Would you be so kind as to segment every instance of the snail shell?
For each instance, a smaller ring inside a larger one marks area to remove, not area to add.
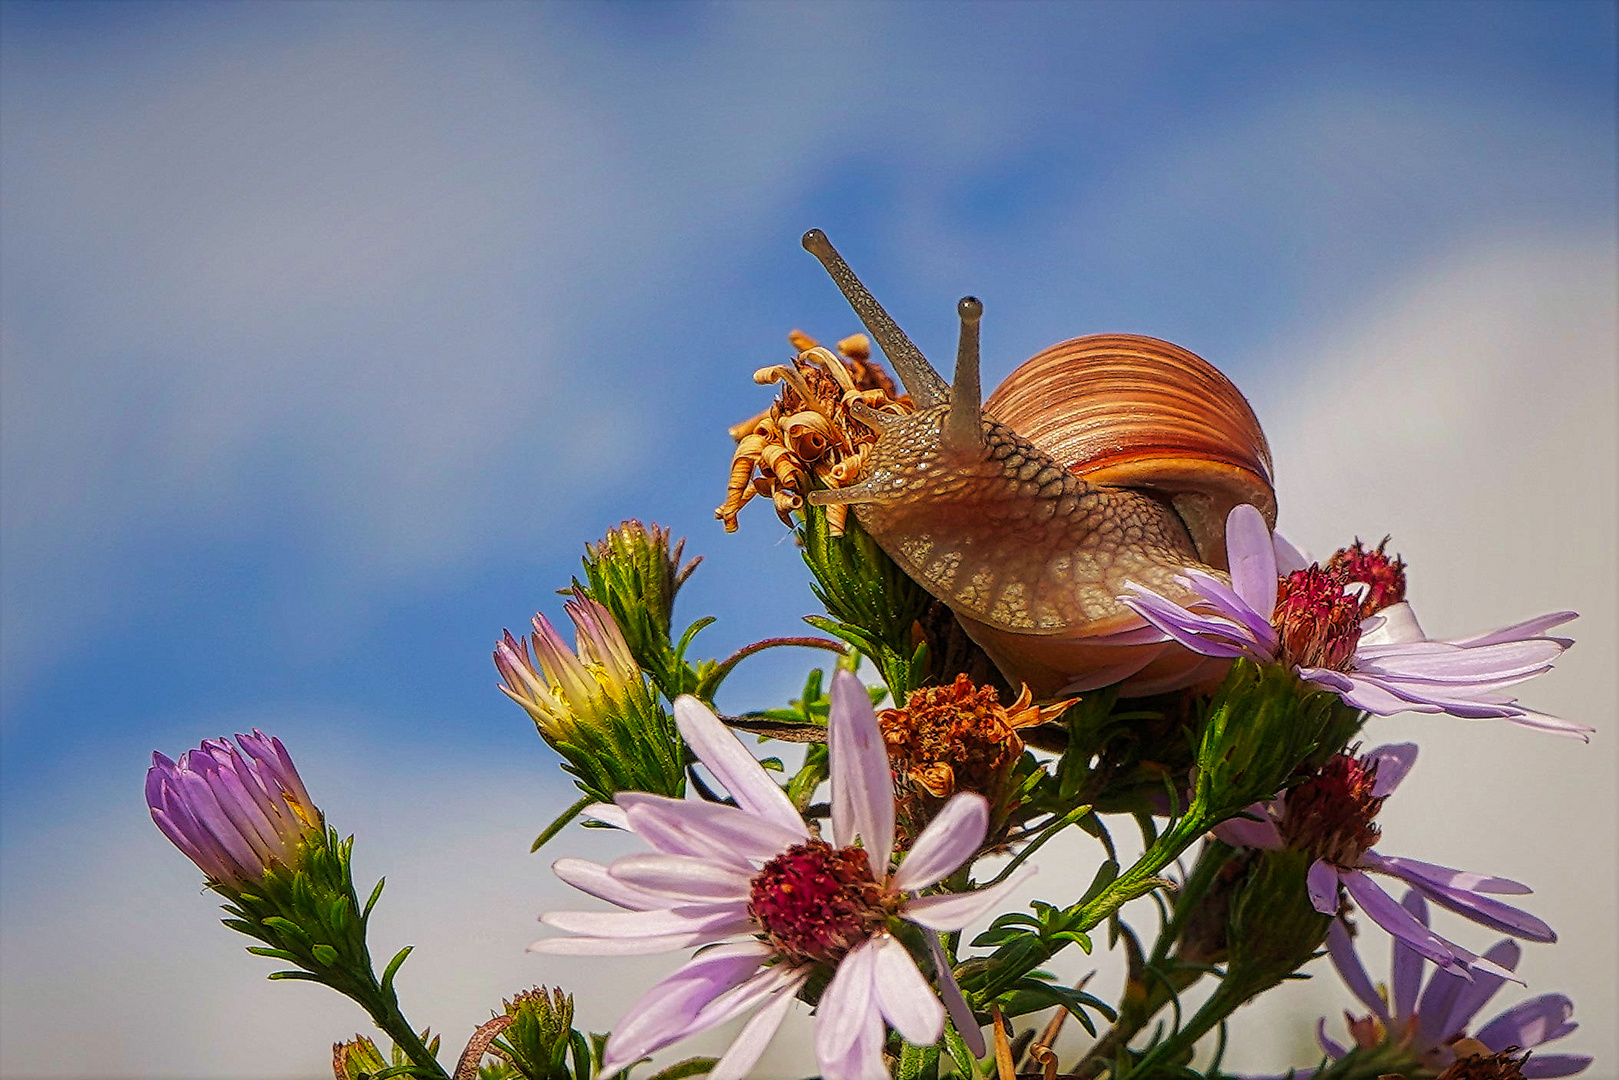
[[[1153,492],[1169,500],[1187,527],[1203,564],[1226,570],[1224,523],[1232,507],[1245,503],[1256,506],[1273,527],[1276,513],[1271,453],[1257,417],[1239,390],[1216,368],[1189,350],[1152,337],[1105,333],[1066,340],[1041,351],[1013,371],[984,404],[984,412],[1021,435],[1072,472],[1097,484]]]

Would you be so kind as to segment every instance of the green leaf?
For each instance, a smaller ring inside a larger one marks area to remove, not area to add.
[[[383,993],[388,996],[392,996],[393,992],[392,986],[395,975],[413,949],[414,945],[406,945],[390,961],[384,970],[380,983]]]
[[[340,958],[338,951],[330,945],[324,944],[315,944],[312,950],[314,957],[318,962],[327,967],[336,967]]]
[[[671,1065],[648,1078],[648,1080],[684,1080],[682,1078],[707,1075],[717,1063],[718,1059],[713,1057],[693,1057]]]
[[[531,845],[530,852],[535,853],[564,828],[587,806],[595,801],[591,795],[585,795],[576,801],[546,827]]]

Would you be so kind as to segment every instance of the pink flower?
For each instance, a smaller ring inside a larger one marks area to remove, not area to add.
[[[540,921],[573,936],[542,940],[530,948],[546,953],[630,955],[709,945],[631,1006],[606,1044],[604,1076],[678,1041],[752,1010],[754,1014],[710,1075],[716,1080],[748,1075],[799,992],[817,971],[833,973],[817,1008],[815,1044],[820,1071],[827,1080],[887,1077],[882,1051],[889,1026],[913,1044],[929,1045],[941,1038],[946,1010],[975,1053],[983,1053],[983,1039],[955,981],[935,932],[960,930],[1002,902],[1032,870],[978,892],[916,896],[973,859],[983,842],[988,824],[988,804],[978,794],[958,793],[923,831],[897,867],[893,867],[894,801],[889,763],[869,696],[854,675],[840,670],[833,681],[828,737],[831,765],[831,841],[816,838],[780,787],[734,735],[697,699],[684,695],[675,702],[676,721],[689,746],[730,793],[737,805],[680,800],[642,793],[623,793],[596,815],[635,832],[656,850],[601,864],[566,857],[553,864],[559,878],[624,910],[617,912],[549,912]],[[923,928],[940,991],[937,995],[894,930],[901,919]]]

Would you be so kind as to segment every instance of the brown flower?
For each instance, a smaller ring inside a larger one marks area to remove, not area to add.
[[[1010,815],[1017,807],[1017,797],[1009,782],[1026,746],[1018,731],[1058,717],[1073,701],[1034,707],[1027,686],[1010,706],[1001,706],[994,686],[976,686],[967,675],[959,675],[951,685],[914,690],[904,708],[884,710],[878,718],[895,778],[901,835],[912,840],[948,799],[958,791],[974,791],[987,797],[991,807],[990,837],[993,841],[1003,835]]]
[[[782,383],[782,392],[770,409],[729,430],[737,442],[725,502],[715,513],[729,531],[736,531],[738,511],[755,495],[769,495],[782,522],[792,526],[792,513],[803,506],[805,494],[817,488],[839,488],[855,483],[866,453],[876,440],[876,432],[856,418],[851,407],[858,405],[892,415],[904,415],[913,409],[908,396],[896,395],[893,381],[870,358],[870,343],[862,334],[839,341],[837,356],[796,329],[788,338],[800,352],[790,365],[778,365],[757,370],[753,379],[760,384]],[[834,535],[840,535],[847,512],[845,505],[827,506],[828,520]]]

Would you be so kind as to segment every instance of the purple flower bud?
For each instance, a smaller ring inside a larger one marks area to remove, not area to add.
[[[271,865],[296,866],[302,843],[323,831],[323,819],[280,741],[255,729],[251,735],[237,734],[240,750],[226,738],[212,739],[180,756],[178,763],[155,751],[146,782],[146,798],[155,824],[213,881],[239,887],[259,880]]]

